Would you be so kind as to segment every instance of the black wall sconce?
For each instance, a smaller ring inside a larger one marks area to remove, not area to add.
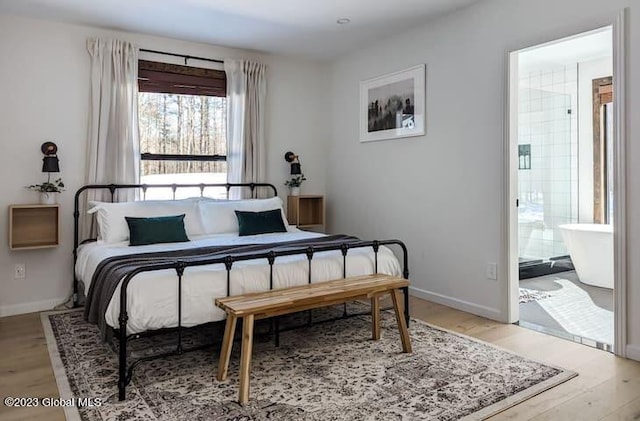
[[[301,165],[299,160],[299,156],[290,151],[286,152],[284,157],[286,161],[290,163],[291,165],[291,169],[290,174],[293,175],[300,175],[302,174],[301,169]]]
[[[518,147],[518,169],[523,170],[531,170],[531,144],[519,144]]]
[[[48,173],[48,181],[50,182],[51,173],[56,173],[60,172],[59,164],[59,160],[57,156],[57,145],[52,142],[44,142],[41,146],[41,150],[44,155],[43,160],[42,172]]]

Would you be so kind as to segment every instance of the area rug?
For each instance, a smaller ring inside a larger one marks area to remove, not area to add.
[[[62,398],[76,398],[76,405],[64,409],[69,420],[323,420],[477,420],[486,418],[574,377],[575,373],[527,359],[485,343],[413,320],[410,326],[413,354],[403,354],[394,316],[389,312],[382,312],[382,338],[376,342],[370,339],[370,316],[361,316],[323,323],[281,333],[280,348],[275,347],[269,335],[259,335],[254,345],[249,403],[243,406],[237,403],[240,345],[235,343],[227,382],[215,381],[218,353],[217,347],[144,363],[136,368],[133,379],[127,390],[127,401],[117,401],[117,355],[112,344],[101,344],[97,328],[84,321],[81,312],[72,311],[55,314],[43,314],[42,318],[54,370]],[[164,347],[173,337],[134,340],[133,354],[141,355],[149,349],[156,351]],[[190,330],[187,341],[192,344],[221,334],[218,326]],[[314,311],[314,319],[341,314],[340,307]],[[99,399],[100,405],[87,406],[77,405],[79,398]],[[353,304],[348,311],[367,309],[359,304]]]
[[[525,288],[519,288],[519,304],[522,304],[530,302],[537,301],[548,298],[553,295],[545,291],[534,290]]]

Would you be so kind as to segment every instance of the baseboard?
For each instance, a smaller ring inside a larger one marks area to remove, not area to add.
[[[500,310],[493,308],[472,303],[466,301],[420,289],[411,286],[409,287],[410,295],[449,307],[494,320],[504,322],[505,318],[504,314]]]
[[[633,360],[640,361],[640,346],[636,345],[627,345],[626,348],[626,357]]]
[[[0,317],[5,317],[10,316],[50,310],[59,305],[67,301],[69,297],[62,297],[64,298],[59,298],[11,305],[4,305],[0,306]]]

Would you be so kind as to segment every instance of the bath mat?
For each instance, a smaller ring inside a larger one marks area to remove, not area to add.
[[[100,342],[97,328],[84,321],[80,311],[55,314],[43,314],[42,319],[57,382],[63,398],[99,398],[102,405],[65,408],[69,420],[270,420],[385,420],[418,419],[425,420],[484,419],[572,378],[576,373],[525,358],[483,342],[437,328],[415,320],[409,326],[414,353],[403,355],[393,313],[382,311],[382,339],[370,341],[370,316],[361,316],[324,323],[282,333],[278,349],[268,336],[254,344],[249,404],[242,406],[237,403],[240,344],[235,343],[227,382],[216,382],[218,347],[139,364],[127,389],[127,401],[117,401],[117,356],[110,346]],[[139,339],[133,353],[164,346],[159,342],[145,344],[146,339]],[[314,318],[339,315],[343,310],[339,307],[314,311]],[[211,328],[195,330],[190,341],[211,339]],[[364,305],[352,304],[349,311],[367,309]]]
[[[549,292],[535,290],[524,288],[519,288],[519,303],[522,304],[534,301],[537,301],[548,298],[552,296]]]

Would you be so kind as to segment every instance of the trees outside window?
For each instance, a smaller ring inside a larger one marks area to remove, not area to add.
[[[227,115],[226,80],[222,71],[141,61],[139,72],[139,117],[141,164],[141,182],[145,184],[172,184],[226,183],[227,177]],[[159,189],[150,189],[148,193],[163,199],[166,195],[174,196],[172,191],[164,192]],[[189,196],[199,195],[201,191],[178,190],[178,194]],[[225,193],[222,188],[220,194]]]

